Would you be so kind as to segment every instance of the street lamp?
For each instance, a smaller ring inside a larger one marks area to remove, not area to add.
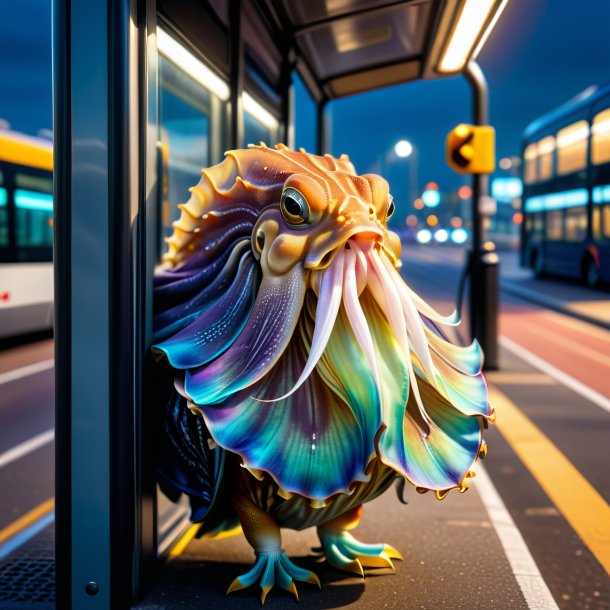
[[[397,158],[401,159],[405,159],[409,158],[409,199],[412,201],[417,194],[417,156],[415,147],[407,140],[403,139],[396,142],[394,146],[394,152]]]
[[[400,140],[394,145],[394,150],[397,156],[401,158],[408,158],[412,154],[413,150],[413,146],[409,141],[405,140]]]

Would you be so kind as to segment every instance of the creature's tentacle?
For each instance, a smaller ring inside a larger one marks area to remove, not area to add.
[[[298,593],[294,581],[308,582],[320,586],[319,578],[314,573],[299,567],[292,562],[281,549],[281,532],[274,520],[264,511],[243,495],[235,493],[232,499],[232,505],[238,515],[245,537],[256,553],[256,560],[252,570],[234,579],[228,589],[227,594],[249,587],[258,582],[261,587],[261,602],[264,604],[267,595],[276,583],[282,588],[293,593],[298,601]]]
[[[364,576],[364,568],[390,567],[394,572],[393,559],[403,560],[401,553],[391,546],[386,544],[366,544],[359,541],[350,534],[349,530],[353,529],[358,525],[362,512],[361,505],[319,526],[318,533],[324,554],[329,563],[339,569],[355,573]]]

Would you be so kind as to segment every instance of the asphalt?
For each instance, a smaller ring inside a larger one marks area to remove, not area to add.
[[[399,503],[393,489],[367,506],[355,536],[366,542],[388,542],[402,552],[406,560],[396,563],[396,574],[385,569],[369,574],[365,580],[340,573],[324,563],[318,565],[310,549],[318,544],[314,531],[284,532],[284,548],[296,562],[317,572],[323,582],[322,592],[309,585],[300,585],[300,607],[407,608],[528,608],[516,576],[478,489],[476,476],[467,494],[452,493],[443,501],[407,490],[409,505]],[[531,278],[505,258],[500,332],[603,396],[610,398],[608,350],[610,335],[601,324],[590,325],[572,311],[574,304],[596,318],[608,308],[608,294],[583,288],[576,284]],[[560,609],[610,609],[610,584],[602,566],[543,490],[496,427],[485,432],[490,449],[484,465]],[[608,477],[610,424],[607,412],[580,394],[501,347],[501,371],[489,374],[489,380],[515,403],[607,501],[610,497],[610,481]],[[168,562],[153,590],[134,609],[258,607],[258,591],[248,590],[225,597],[225,589],[234,577],[248,569],[255,556],[241,535],[224,541],[192,541],[182,555]],[[53,608],[49,585],[52,580],[54,534],[52,525],[0,562],[0,608]],[[49,369],[0,386],[0,454],[53,426],[53,372]],[[53,443],[49,443],[0,469],[0,530],[53,495]],[[463,258],[461,249],[406,247],[403,274],[411,286],[444,313],[452,311]],[[0,351],[0,373],[52,358],[52,341],[44,340],[24,345],[11,345]],[[267,607],[295,608],[295,601],[282,590],[274,590],[268,598]],[[510,281],[535,293],[537,298],[505,290]],[[19,603],[17,590],[28,593]],[[542,302],[554,298],[554,306]],[[467,327],[460,332],[466,339]],[[564,311],[568,316],[548,310]]]

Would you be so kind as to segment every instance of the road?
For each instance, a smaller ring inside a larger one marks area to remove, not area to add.
[[[319,573],[324,587],[321,592],[305,584],[299,587],[301,607],[310,608],[532,608],[597,609],[610,608],[608,520],[610,446],[610,331],[568,315],[525,301],[508,288],[502,295],[500,369],[488,375],[499,422],[485,433],[490,452],[467,494],[452,493],[442,501],[407,490],[408,507],[399,502],[393,490],[367,506],[356,535],[366,542],[388,542],[404,553],[405,561],[396,563],[396,574],[383,569],[365,580],[346,576],[323,564],[315,564],[309,549],[318,544],[313,531],[284,533],[284,548],[299,563]],[[53,424],[52,342],[46,341],[0,351],[0,481],[3,497],[0,506],[0,534],[42,506],[20,532],[51,516],[53,440],[47,434]],[[154,590],[136,607],[142,610],[181,607],[231,608],[258,605],[251,590],[225,597],[224,593],[232,578],[250,565],[254,556],[242,536],[216,541],[191,541],[168,565]],[[445,313],[452,311],[463,253],[456,249],[406,246],[403,273],[410,286]],[[52,575],[52,525],[48,525],[0,560],[0,580],[15,582],[37,559],[36,569]],[[566,304],[609,303],[604,293],[581,293],[578,286],[528,280],[527,288]],[[275,608],[294,608],[294,601],[282,591],[272,591],[266,605]],[[0,608],[15,600],[16,587],[0,586]],[[30,599],[10,608],[44,608]],[[0,553],[14,537],[0,543]],[[587,315],[597,312],[587,304]],[[8,453],[11,463],[1,463]]]

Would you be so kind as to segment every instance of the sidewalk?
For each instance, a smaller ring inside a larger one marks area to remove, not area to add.
[[[610,293],[602,290],[595,290],[587,288],[574,280],[536,279],[531,270],[519,267],[519,252],[500,252],[501,289],[510,294],[548,308],[577,318],[610,330]]]
[[[401,609],[466,608],[470,610],[496,608],[526,609],[528,606],[488,511],[497,512],[497,507],[486,507],[481,497],[489,498],[489,491],[484,486],[486,477],[482,476],[472,479],[470,491],[463,494],[453,491],[441,502],[431,493],[420,495],[408,486],[405,492],[409,505],[400,504],[393,487],[376,500],[365,505],[362,521],[352,533],[363,542],[387,542],[403,553],[404,561],[395,561],[396,575],[388,569],[368,570],[366,580],[343,573],[325,563],[315,563],[310,548],[319,545],[314,528],[299,532],[282,530],[283,548],[296,563],[317,573],[322,583],[322,591],[311,585],[298,583],[299,605],[288,593],[275,586],[264,605],[274,609],[340,608],[392,608]],[[218,541],[192,541],[180,557],[171,561],[156,587],[134,610],[157,610],[174,607],[205,607],[209,609],[256,608],[261,589],[257,586],[225,597],[226,589],[234,577],[250,569],[255,555],[242,535]]]

